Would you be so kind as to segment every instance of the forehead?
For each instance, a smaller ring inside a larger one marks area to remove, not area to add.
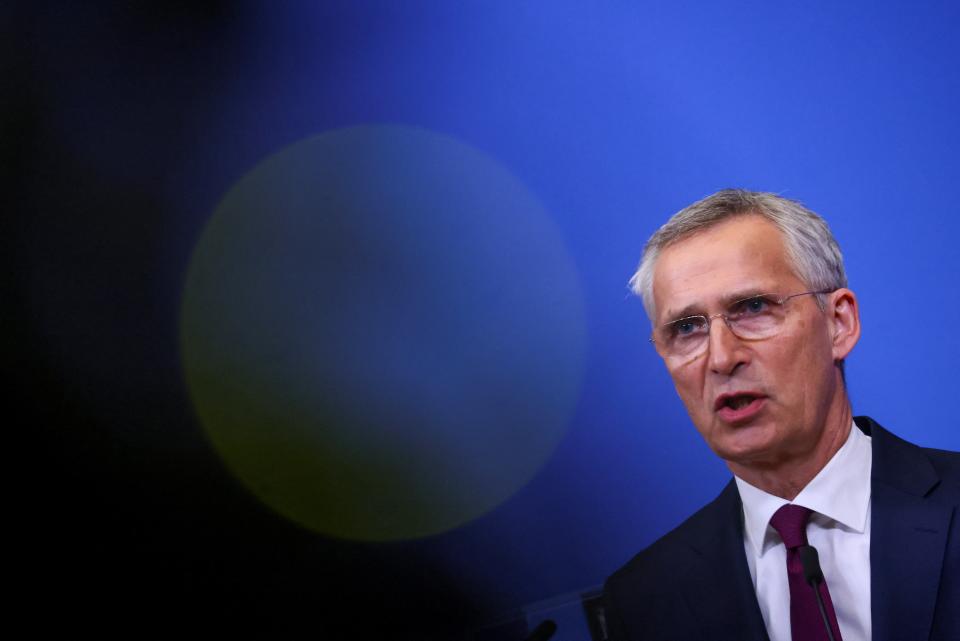
[[[758,215],[743,215],[721,222],[665,248],[654,265],[653,291],[657,320],[674,317],[681,311],[695,309],[695,313],[712,309],[722,300],[736,294],[747,296],[759,293],[794,293],[793,289],[802,287],[802,282],[794,273],[781,232],[773,223]]]

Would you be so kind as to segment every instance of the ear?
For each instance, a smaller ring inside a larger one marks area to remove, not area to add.
[[[826,303],[826,310],[832,338],[833,356],[834,360],[838,362],[845,359],[858,341],[861,333],[858,302],[855,293],[846,288],[841,288],[828,295]]]

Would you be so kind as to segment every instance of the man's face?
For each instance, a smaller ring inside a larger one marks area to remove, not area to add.
[[[839,383],[831,334],[833,325],[830,315],[820,310],[814,296],[800,296],[787,302],[787,317],[778,335],[763,340],[747,341],[735,337],[720,317],[713,320],[705,352],[691,361],[664,359],[678,392],[699,432],[719,457],[736,464],[765,467],[810,455],[823,435],[828,415],[835,408]],[[777,293],[786,296],[810,290],[792,271],[780,231],[765,219],[751,214],[729,219],[664,249],[655,265],[653,288],[657,325],[694,314],[712,315],[725,311],[727,302],[759,294]],[[746,409],[734,412],[724,400],[729,394],[740,395],[751,403]]]

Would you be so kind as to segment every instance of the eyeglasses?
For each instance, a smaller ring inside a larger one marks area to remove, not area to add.
[[[787,315],[786,303],[792,299],[801,296],[826,294],[836,290],[818,291],[810,291],[784,296],[777,294],[762,294],[736,301],[728,306],[726,311],[709,316],[695,315],[678,319],[655,328],[651,339],[662,358],[689,362],[701,355],[706,349],[709,342],[710,327],[714,318],[722,318],[732,333],[740,339],[753,341],[770,338],[780,333]]]

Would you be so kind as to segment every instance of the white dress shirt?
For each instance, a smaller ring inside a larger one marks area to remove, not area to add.
[[[807,530],[809,544],[816,548],[844,641],[871,641],[870,542],[870,486],[872,459],[871,438],[865,435],[854,425],[846,442],[814,479],[794,498],[793,503],[813,510]],[[791,641],[790,596],[786,568],[786,550],[778,533],[768,523],[778,508],[790,502],[760,490],[737,477],[736,481],[743,505],[745,553],[763,618],[771,641]]]

